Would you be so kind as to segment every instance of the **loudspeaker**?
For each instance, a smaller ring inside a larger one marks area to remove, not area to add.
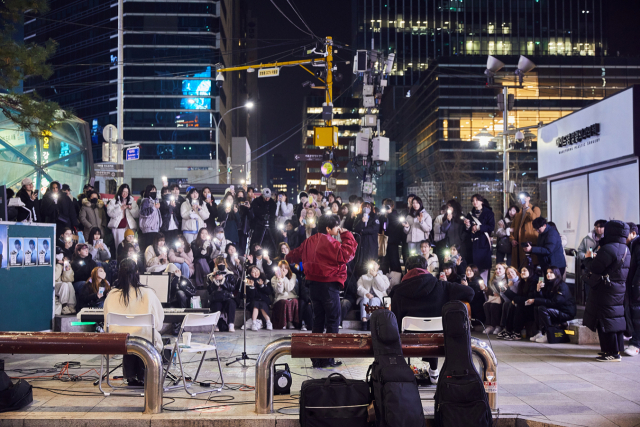
[[[292,378],[290,370],[288,364],[274,364],[274,394],[279,395],[290,394],[290,390],[292,383]],[[277,366],[284,366],[284,370],[277,370]]]
[[[502,69],[505,65],[504,63],[493,56],[489,55],[487,61],[487,69],[495,73]]]
[[[530,71],[536,67],[536,64],[524,56],[521,55],[518,64],[518,70],[522,72],[522,73],[526,73]]]

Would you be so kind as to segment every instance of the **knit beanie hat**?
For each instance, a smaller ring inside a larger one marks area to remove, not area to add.
[[[124,236],[125,238],[130,235],[133,236],[135,235],[134,231],[130,229],[127,229],[124,234]]]

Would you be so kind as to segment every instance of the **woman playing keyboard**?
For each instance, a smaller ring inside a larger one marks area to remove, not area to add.
[[[158,351],[162,351],[162,343],[159,331],[163,327],[164,312],[161,304],[154,291],[140,283],[136,262],[131,259],[124,259],[121,264],[118,273],[118,288],[111,290],[104,303],[104,309],[105,323],[109,313],[128,314],[153,314],[155,332],[152,338],[152,327],[120,327],[114,326],[110,328],[110,332],[119,333],[128,333],[132,336],[137,336],[154,343]],[[130,386],[139,386],[144,384],[145,369],[142,360],[134,355],[123,355],[123,375]]]

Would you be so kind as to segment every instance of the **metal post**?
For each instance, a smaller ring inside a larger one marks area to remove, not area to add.
[[[122,145],[124,140],[123,136],[124,132],[124,89],[123,84],[124,72],[123,68],[124,64],[123,17],[123,0],[118,0],[118,29],[117,40],[118,46],[117,83],[117,125],[119,136],[119,138],[117,142],[119,150],[118,155],[116,160],[116,164],[122,164],[123,168],[122,171],[124,176],[124,163],[122,153]],[[124,182],[124,177],[120,178],[116,178],[116,182],[120,185]]]
[[[256,363],[255,409],[257,414],[269,414],[274,412],[273,405],[274,386],[272,375],[275,362],[281,355],[291,354],[291,337],[285,337],[274,341],[265,346],[260,354]]]
[[[145,387],[144,392],[145,404],[143,414],[158,414],[162,412],[163,396],[163,391],[162,382],[163,376],[162,361],[159,353],[152,343],[142,338],[129,336],[126,345],[127,353],[135,355],[139,357],[143,360],[145,367]]]
[[[219,126],[221,122],[221,120],[217,122],[216,122],[214,117],[214,122],[216,126],[215,134],[216,154],[216,163],[218,171],[216,175],[216,183],[220,183],[220,177],[219,179],[220,173],[219,151]]]
[[[506,211],[508,208],[509,192],[508,194],[509,170],[509,163],[508,140],[507,130],[508,128],[508,87],[504,85],[503,90],[503,100],[504,98],[503,107],[503,211],[507,212]]]

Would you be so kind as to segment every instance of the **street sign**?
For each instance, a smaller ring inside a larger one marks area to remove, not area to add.
[[[322,154],[295,154],[294,156],[294,160],[297,161],[323,161],[324,159],[324,155]]]
[[[115,143],[117,141],[118,137],[118,132],[117,127],[111,124],[107,124],[103,129],[103,136],[106,141],[111,143]]]
[[[123,170],[124,168],[125,167],[121,164],[111,163],[94,163],[94,168],[97,170],[110,171]]]
[[[258,70],[258,78],[279,76],[280,67],[275,67],[277,68],[266,68]]]
[[[133,146],[135,147],[130,147],[126,149],[126,160],[139,160],[140,156],[140,146]]]
[[[98,177],[105,177],[109,178],[124,177],[124,172],[122,171],[101,170],[100,170],[95,170],[95,176]]]

